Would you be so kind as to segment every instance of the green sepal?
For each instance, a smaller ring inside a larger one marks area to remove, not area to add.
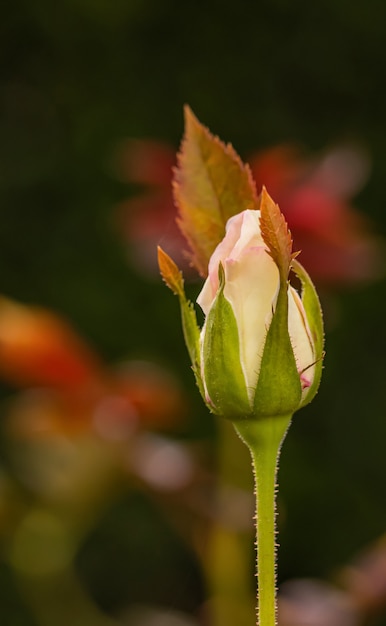
[[[205,400],[205,395],[204,388],[201,376],[200,351],[199,339],[200,337],[200,330],[198,325],[193,303],[186,299],[185,292],[179,296],[181,312],[183,332],[185,341],[191,361],[197,385],[202,396]]]
[[[184,281],[182,273],[170,256],[158,246],[158,261],[161,274],[164,281],[174,294],[178,296],[180,305],[183,331],[185,341],[191,361],[193,370],[198,387],[203,398],[205,399],[204,387],[201,376],[200,351],[200,329],[197,323],[196,315],[193,304],[186,298],[184,287]]]
[[[210,399],[210,409],[215,413],[233,420],[248,417],[251,413],[251,408],[248,396],[246,383],[240,360],[240,349],[239,334],[236,319],[231,305],[224,295],[225,278],[223,268],[220,262],[219,269],[219,289],[205,322],[204,330],[203,353],[204,376],[206,389]]]
[[[255,392],[253,415],[257,419],[266,417],[293,414],[299,407],[301,401],[302,391],[300,379],[288,330],[288,306],[287,281],[282,281],[280,287],[275,310],[266,337],[258,380]]]
[[[324,348],[324,332],[322,311],[317,293],[309,275],[303,267],[298,261],[293,260],[291,265],[292,269],[301,282],[302,286],[302,292],[301,296],[312,338],[314,344],[315,356],[315,372],[313,382],[299,408],[301,408],[311,402],[318,390],[321,378],[323,366]]]

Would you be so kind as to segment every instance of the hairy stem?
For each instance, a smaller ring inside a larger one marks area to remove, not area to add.
[[[276,476],[281,445],[291,420],[291,416],[277,416],[261,419],[235,423],[236,429],[250,450],[253,463],[255,479],[256,513],[257,576],[258,583],[257,626],[277,626],[276,577],[275,518],[276,511],[275,498]]]

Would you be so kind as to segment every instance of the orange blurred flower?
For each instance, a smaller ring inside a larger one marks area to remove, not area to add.
[[[175,379],[161,368],[147,362],[130,362],[116,370],[104,365],[99,358],[65,321],[52,312],[42,308],[23,305],[0,296],[0,378],[17,387],[27,390],[25,394],[18,398],[12,412],[13,430],[21,434],[42,435],[60,431],[70,433],[93,429],[99,434],[108,438],[122,438],[137,428],[168,429],[178,424],[185,413],[185,400]]]
[[[22,305],[4,297],[0,297],[0,377],[9,382],[18,386],[52,386],[68,390],[83,387],[100,378],[101,372],[101,365],[98,358],[63,320],[49,311],[42,308]]]

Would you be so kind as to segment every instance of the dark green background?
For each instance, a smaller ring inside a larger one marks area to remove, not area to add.
[[[358,208],[373,220],[380,235],[386,233],[386,42],[386,3],[337,0],[196,1],[190,0],[18,0],[2,5],[0,25],[0,291],[23,302],[45,305],[63,313],[107,361],[146,356],[174,370],[190,395],[197,418],[189,436],[214,435],[193,384],[179,326],[176,302],[160,281],[142,278],[127,264],[125,244],[115,227],[113,206],[134,191],[115,180],[110,160],[117,144],[126,137],[165,139],[177,146],[183,130],[182,106],[188,102],[201,120],[242,154],[280,142],[297,141],[314,150],[348,137],[365,144],[373,160],[371,180],[356,201]],[[280,477],[280,496],[287,510],[281,532],[280,579],[307,575],[329,577],[361,548],[386,530],[386,283],[380,280],[374,285],[327,294],[326,303],[334,312],[334,324],[327,322],[327,354],[321,391],[312,405],[297,415],[283,450]],[[4,567],[4,624],[33,625]],[[186,556],[160,523],[153,522],[148,541],[156,533],[172,546],[176,580]],[[201,583],[193,562],[188,567],[193,596],[199,603]],[[141,497],[134,508],[139,518],[155,520]],[[114,600],[94,581],[102,605],[114,609]],[[137,597],[152,598],[141,577]],[[125,564],[120,559],[115,568],[117,579],[125,578]],[[109,520],[97,532],[108,535]],[[163,600],[172,604],[172,594],[165,592]],[[116,519],[125,519],[125,513],[116,511]]]

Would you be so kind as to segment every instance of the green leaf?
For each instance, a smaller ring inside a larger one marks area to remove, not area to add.
[[[299,408],[305,406],[313,399],[317,392],[320,382],[323,368],[324,346],[324,332],[322,311],[317,293],[309,275],[303,267],[298,261],[293,260],[291,267],[301,282],[302,286],[302,301],[313,340],[315,351],[315,373],[313,382],[305,398]]]
[[[225,145],[197,120],[189,107],[185,107],[185,133],[178,158],[178,165],[175,171],[174,185],[174,194],[178,212],[178,224],[191,249],[191,262],[203,277],[207,275],[209,260],[215,248],[224,237],[226,221],[232,216],[246,209],[257,209],[257,198],[255,186],[248,166],[243,164],[231,145]]]
[[[288,415],[293,413],[299,408],[302,392],[300,380],[288,329],[288,304],[287,283],[283,283],[280,287],[275,311],[266,337],[259,376],[255,392],[254,407],[254,416],[257,418]]]
[[[204,365],[204,377],[206,386],[211,402],[211,408],[213,412],[233,420],[247,417],[251,412],[245,379],[240,360],[239,334],[236,319],[231,305],[224,295],[224,273],[221,263],[219,268],[220,282],[220,287],[215,300],[207,317],[204,329],[203,361]]]

